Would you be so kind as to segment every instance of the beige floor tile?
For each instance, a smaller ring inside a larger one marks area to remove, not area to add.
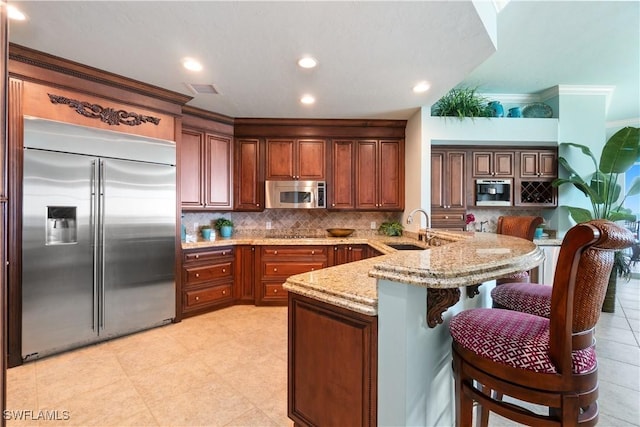
[[[598,360],[605,358],[627,363],[636,366],[640,366],[640,350],[639,346],[623,344],[603,338],[598,338],[596,345],[596,349]]]
[[[251,410],[255,408],[245,397],[228,384],[212,376],[212,380],[206,386],[196,387],[182,394],[177,394],[171,399],[161,399],[148,404],[152,414],[162,425],[181,426],[223,426]]]
[[[130,419],[133,415],[142,413],[147,409],[144,402],[130,381],[126,378],[100,388],[78,395],[56,404],[54,407],[42,407],[43,410],[63,410],[69,412],[69,420],[64,422],[41,422],[40,426],[55,426],[59,425],[70,426],[87,426],[116,427],[121,426],[124,421]]]
[[[615,360],[604,358],[598,360],[598,376],[601,382],[606,381],[635,391],[637,397],[640,391],[640,366],[636,366]]]
[[[253,408],[227,424],[225,427],[246,427],[250,426],[273,427],[280,427],[277,423],[269,418],[266,414],[257,408]]]
[[[189,355],[190,351],[187,349],[174,338],[164,333],[160,335],[146,337],[140,336],[130,340],[117,343],[111,348],[117,357],[124,371],[129,375],[136,375],[143,371],[181,360]]]
[[[637,342],[633,333],[630,328],[624,329],[612,327],[596,327],[595,335],[596,339],[602,338],[606,338],[607,340],[629,345],[637,345]]]
[[[38,409],[36,378],[36,363],[32,362],[8,370],[6,380],[6,409],[12,411],[26,411],[30,410],[34,411]]]
[[[615,420],[618,419],[636,426],[640,426],[640,407],[638,397],[638,393],[627,388],[610,382],[601,378],[599,389],[599,409],[603,417],[610,417]],[[606,426],[607,424],[600,422],[597,426]]]

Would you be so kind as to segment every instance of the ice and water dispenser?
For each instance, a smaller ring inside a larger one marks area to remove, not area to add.
[[[69,244],[77,243],[77,228],[76,215],[77,207],[47,206],[46,245]]]

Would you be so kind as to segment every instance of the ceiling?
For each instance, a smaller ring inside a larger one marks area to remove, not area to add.
[[[429,106],[456,84],[471,86],[486,94],[536,94],[558,85],[615,86],[606,120],[614,121],[640,118],[640,2],[578,1],[533,2],[512,0],[498,15],[497,52],[471,1],[363,2],[318,2],[74,1],[11,1],[28,16],[26,21],[10,23],[9,38],[11,42],[194,97],[188,104],[232,117],[408,119],[420,106]],[[204,70],[196,74],[181,68],[181,58],[194,56],[204,64]],[[303,54],[316,57],[320,64],[313,70],[300,69],[295,63]],[[193,94],[186,84],[213,85],[219,94]],[[412,86],[426,79],[432,88],[423,94],[412,93]],[[307,92],[318,99],[314,105],[301,105],[298,99]]]

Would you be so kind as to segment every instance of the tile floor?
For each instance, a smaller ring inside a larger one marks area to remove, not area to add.
[[[32,410],[35,416],[39,410],[49,410],[59,421],[21,421],[9,419],[8,426],[44,425],[76,426],[292,426],[286,415],[286,346],[287,340],[286,307],[235,306],[163,327],[33,362],[9,370],[7,376],[7,410]],[[640,279],[618,285],[616,313],[602,313],[597,331],[600,372],[600,426],[609,427],[640,426]],[[490,426],[507,426],[515,424],[492,414]]]

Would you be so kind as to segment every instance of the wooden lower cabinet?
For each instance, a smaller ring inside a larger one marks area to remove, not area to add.
[[[221,248],[185,251],[183,255],[182,280],[182,316],[187,317],[209,311],[214,308],[222,307],[230,305],[234,302],[235,247],[221,247]]]
[[[338,265],[351,262],[358,261],[365,259],[370,257],[370,249],[368,245],[364,244],[355,244],[353,245],[337,245],[333,246],[333,259],[331,265]]]
[[[256,305],[287,305],[287,292],[282,286],[289,276],[321,269],[328,266],[328,246],[262,246],[257,257],[256,268]]]
[[[298,426],[375,426],[377,422],[377,356],[378,352],[377,317],[361,314],[289,292],[288,302],[288,415]]]

